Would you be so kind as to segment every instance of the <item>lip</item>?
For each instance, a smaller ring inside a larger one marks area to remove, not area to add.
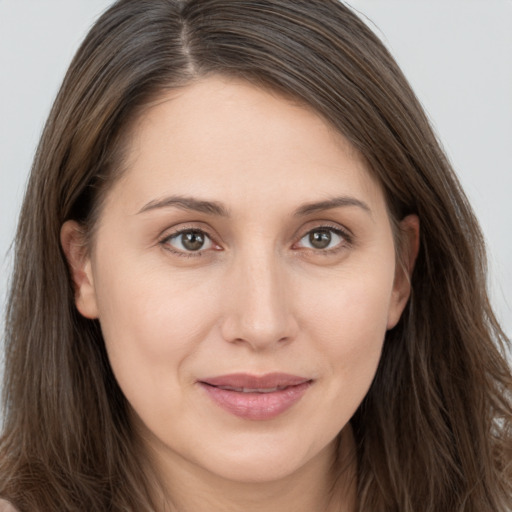
[[[239,373],[203,379],[197,382],[215,404],[238,417],[251,420],[270,420],[282,414],[301,399],[313,382],[312,379],[284,373],[273,373],[262,375],[255,375]]]

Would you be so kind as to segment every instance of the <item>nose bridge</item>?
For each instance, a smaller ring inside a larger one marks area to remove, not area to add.
[[[230,341],[245,342],[258,350],[285,341],[291,340],[296,334],[295,324],[291,311],[291,298],[285,266],[270,244],[262,245],[257,248],[248,248],[235,257],[230,278],[230,285],[226,288],[232,291],[227,301],[230,305],[226,319],[225,332],[225,338]]]

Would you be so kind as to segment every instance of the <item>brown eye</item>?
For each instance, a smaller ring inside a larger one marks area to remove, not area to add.
[[[189,232],[181,235],[182,237],[182,244],[187,250],[194,251],[200,250],[203,246],[205,242],[205,237],[203,233],[199,232]]]
[[[171,245],[173,249],[182,252],[196,252],[203,250],[210,249],[213,245],[209,236],[201,230],[187,230],[175,234],[165,240],[165,243]]]
[[[311,246],[317,249],[323,249],[327,248],[330,244],[332,238],[330,230],[317,230],[309,233],[309,242]]]
[[[320,227],[310,231],[300,239],[299,246],[309,249],[320,250],[318,251],[325,250],[335,249],[338,247],[342,246],[344,242],[348,242],[348,237],[340,230],[328,227]]]

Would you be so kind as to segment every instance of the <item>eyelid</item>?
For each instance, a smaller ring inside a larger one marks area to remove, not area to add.
[[[184,225],[178,228],[174,228],[172,231],[166,230],[158,239],[158,244],[168,251],[178,256],[187,257],[198,257],[202,256],[207,252],[213,250],[218,251],[222,249],[212,234],[206,228],[191,224],[192,225]],[[187,232],[197,232],[202,233],[205,237],[209,239],[213,247],[192,251],[181,250],[168,243],[169,240],[174,239]]]
[[[337,252],[342,249],[352,246],[354,241],[354,236],[348,229],[336,224],[325,222],[314,226],[302,232],[297,241],[293,245],[294,247],[304,238],[313,232],[323,230],[330,231],[341,237],[344,240],[334,247],[325,249],[318,249],[306,247],[297,247],[304,251],[308,251],[320,254],[331,254]]]
[[[216,240],[216,236],[211,234],[210,229],[202,225],[192,224],[184,224],[177,228],[173,228],[164,231],[158,239],[158,244],[162,246],[168,251],[178,256],[191,257],[199,257],[212,250],[217,251],[224,250]],[[343,249],[352,246],[354,242],[354,236],[349,229],[336,223],[319,221],[309,228],[302,228],[300,236],[293,237],[297,240],[292,246],[292,249],[297,249],[303,252],[311,252],[326,255],[335,253]],[[201,249],[197,251],[191,251],[181,250],[174,247],[167,243],[169,240],[191,231],[199,232],[205,235],[211,242],[214,248]],[[306,236],[316,230],[325,230],[332,231],[344,240],[334,247],[325,249],[319,249],[304,247],[297,247],[297,244]]]

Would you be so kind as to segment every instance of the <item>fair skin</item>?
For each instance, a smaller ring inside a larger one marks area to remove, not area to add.
[[[367,392],[378,365],[385,333],[397,323],[410,294],[409,279],[418,245],[418,220],[413,216],[403,219],[405,266],[397,265],[393,234],[382,191],[355,150],[315,113],[279,96],[244,82],[211,76],[164,95],[144,112],[132,131],[125,170],[107,194],[91,248],[84,248],[79,227],[72,220],[63,225],[61,239],[75,281],[77,309],[87,318],[99,318],[113,372],[132,409],[135,424],[176,511],[317,512],[331,510],[354,511],[354,447],[349,421]],[[235,389],[223,390],[204,381],[226,375],[241,374],[259,377],[278,372],[304,379],[303,389],[289,404],[281,391],[260,388],[251,396]],[[336,496],[331,496],[332,467],[339,438],[341,462],[346,466]],[[212,399],[211,391],[240,398],[233,412]],[[260,402],[263,394],[286,408],[277,412]]]

